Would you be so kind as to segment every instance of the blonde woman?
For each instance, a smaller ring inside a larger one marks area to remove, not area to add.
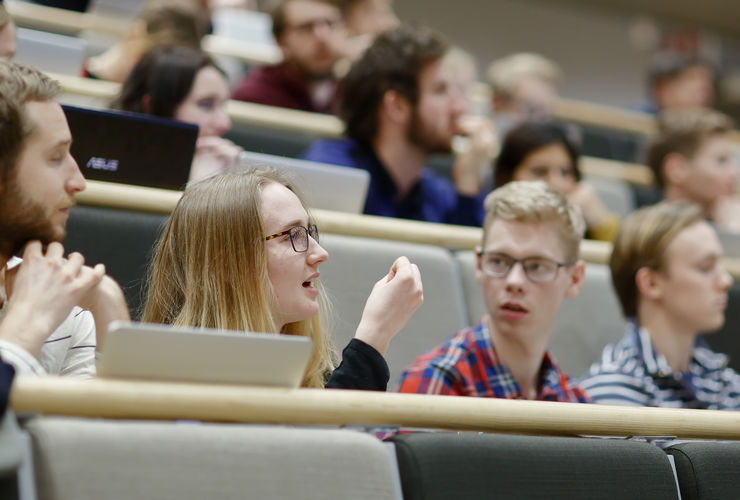
[[[272,170],[254,170],[205,179],[188,187],[172,214],[157,248],[149,279],[143,321],[214,328],[310,336],[313,340],[314,350],[302,383],[306,387],[334,387],[385,391],[389,377],[388,368],[383,357],[393,336],[402,328],[422,301],[422,287],[418,268],[404,257],[397,258],[388,274],[376,283],[368,299],[354,338],[343,351],[341,364],[337,367],[327,325],[327,304],[319,279],[319,265],[329,257],[318,241],[318,231],[305,206],[288,180]]]

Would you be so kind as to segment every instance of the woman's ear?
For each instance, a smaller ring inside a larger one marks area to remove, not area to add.
[[[662,290],[659,284],[658,276],[656,271],[647,267],[642,267],[637,272],[635,278],[635,282],[638,293],[649,299],[658,299],[662,294]]]
[[[142,109],[146,114],[151,114],[151,95],[149,94],[145,94],[141,99]]]

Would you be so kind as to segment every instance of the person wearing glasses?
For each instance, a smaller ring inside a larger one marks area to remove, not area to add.
[[[630,321],[625,335],[619,343],[605,347],[600,359],[592,365],[582,384],[596,403],[624,405],[725,410],[740,410],[740,375],[727,366],[727,356],[713,352],[700,333],[718,330],[724,324],[729,292],[733,279],[721,265],[722,246],[712,226],[706,222],[701,206],[683,201],[665,201],[634,213],[626,219],[615,241],[610,263],[613,284],[625,315]]]
[[[573,402],[591,402],[586,393],[561,371],[546,346],[559,308],[564,298],[572,298],[578,294],[584,279],[585,265],[579,258],[579,248],[585,226],[580,210],[564,196],[541,181],[514,181],[492,192],[485,200],[486,217],[484,222],[482,246],[477,249],[475,276],[481,288],[488,313],[477,326],[463,330],[449,337],[445,343],[416,358],[402,374],[398,388],[398,392]]]
[[[341,49],[347,40],[341,11],[332,0],[275,0],[270,10],[273,35],[282,54],[282,61],[274,65],[258,67],[248,73],[234,89],[233,99],[312,112],[332,113],[336,105],[338,93],[338,81],[334,73],[334,67],[341,56]]]
[[[188,326],[307,336],[313,340],[313,352],[301,386],[375,390],[386,390],[390,372],[383,357],[393,336],[401,330],[423,300],[422,286],[418,268],[405,257],[399,257],[371,291],[354,338],[343,351],[341,364],[337,366],[327,323],[328,305],[319,278],[319,267],[329,256],[319,243],[319,232],[305,206],[288,180],[273,170],[251,170],[208,178],[188,186],[173,212],[158,244],[148,278],[148,290],[142,321]]]

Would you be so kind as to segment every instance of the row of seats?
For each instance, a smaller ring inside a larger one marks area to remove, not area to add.
[[[321,266],[322,279],[334,306],[336,320],[334,341],[338,348],[347,344],[360,320],[364,304],[374,283],[387,272],[395,258],[404,254],[419,266],[425,286],[425,301],[401,333],[394,338],[387,356],[391,371],[391,383],[395,382],[403,369],[418,355],[443,342],[446,337],[465,327],[477,324],[486,310],[474,273],[474,254],[470,251],[451,252],[443,247],[335,234],[322,235],[322,244],[330,254],[329,260]],[[90,263],[105,262],[108,272],[122,285],[134,317],[138,316],[143,294],[142,286],[152,247],[166,220],[166,216],[125,210],[81,206],[73,208],[68,224],[68,234],[64,243],[68,251],[80,250]],[[623,334],[624,324],[610,280],[609,271],[605,265],[588,263],[583,291],[574,299],[565,300],[552,334],[550,346],[565,372],[578,376],[599,356],[605,344],[617,341]],[[730,295],[729,320],[723,331],[710,337],[710,342],[720,341],[724,352],[739,355],[730,357],[736,363],[740,356],[740,344],[731,332],[740,320],[732,314],[733,304],[740,302],[740,287],[734,287]]]
[[[682,499],[733,498],[737,490],[736,470],[740,462],[740,442],[667,442],[664,449],[643,440],[457,433],[416,433],[396,435],[384,442],[357,430],[212,423],[109,420],[54,417],[37,417],[26,423],[25,430],[30,437],[33,467],[21,471],[21,484],[33,485],[40,500],[153,498],[182,500],[208,498],[285,498],[324,499],[329,498],[430,500],[456,498],[677,499]]]

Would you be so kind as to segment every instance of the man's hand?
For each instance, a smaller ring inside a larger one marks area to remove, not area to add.
[[[465,151],[460,152],[454,163],[452,175],[458,193],[469,196],[477,196],[481,189],[481,181],[487,169],[492,168],[492,162],[499,150],[499,143],[493,123],[485,117],[469,115],[459,118],[458,127],[463,137],[468,139]]]

